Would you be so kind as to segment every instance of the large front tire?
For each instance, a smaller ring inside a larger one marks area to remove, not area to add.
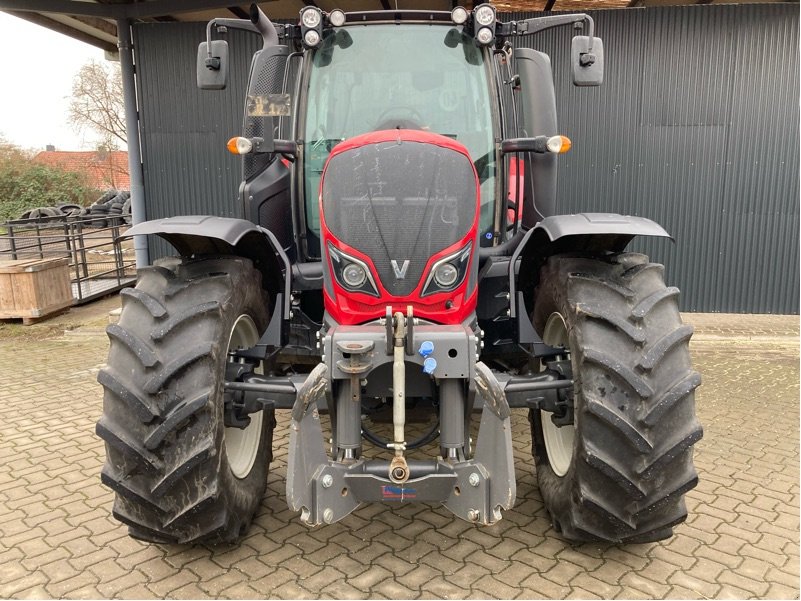
[[[270,409],[252,415],[250,425],[244,430],[225,427],[223,415],[223,387],[228,349],[252,347],[267,326],[268,304],[260,284],[260,274],[247,259],[232,257],[180,261],[172,260],[140,271],[137,287],[122,291],[123,306],[119,323],[109,326],[110,349],[107,365],[97,377],[104,388],[104,412],[96,427],[97,433],[106,443],[107,459],[101,474],[102,482],[116,492],[113,515],[128,526],[132,537],[153,542],[233,542],[246,532],[262,498],[266,485],[275,419]]]
[[[618,254],[594,258],[552,257],[543,265],[535,299],[534,326],[546,343],[569,349],[574,379],[574,425],[558,427],[552,423],[550,412],[530,411],[538,484],[555,528],[567,539],[578,541],[646,542],[671,537],[673,526],[687,519],[683,495],[697,484],[697,477],[692,460],[692,447],[703,435],[694,413],[694,389],[701,383],[700,375],[691,369],[688,344],[693,328],[682,325],[676,300],[678,289],[664,287],[661,265],[650,263],[644,255]]]

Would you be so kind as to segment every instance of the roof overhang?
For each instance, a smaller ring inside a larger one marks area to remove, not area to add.
[[[247,18],[249,4],[230,0],[0,0],[0,9],[37,24],[111,52],[116,52],[117,38],[117,22],[121,20],[146,22],[207,21],[216,17],[234,17]],[[346,11],[391,10],[400,2],[404,10],[449,10],[459,4],[470,8],[483,0],[270,0],[257,3],[271,19],[296,19],[301,6],[313,5],[325,10],[340,8]],[[696,4],[733,3],[741,0],[495,0],[494,4],[500,12],[573,11]],[[746,0],[750,2],[775,2],[778,0]]]

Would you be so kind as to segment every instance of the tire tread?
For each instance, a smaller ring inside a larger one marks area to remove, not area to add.
[[[99,371],[98,381],[104,388],[104,410],[95,431],[106,444],[106,462],[101,473],[101,481],[115,492],[113,516],[128,526],[130,536],[155,543],[236,541],[246,529],[261,501],[266,484],[275,419],[272,410],[264,410],[261,451],[251,474],[241,481],[230,474],[225,458],[221,404],[223,374],[219,367],[225,361],[228,330],[241,309],[250,312],[258,328],[266,328],[268,304],[260,284],[260,275],[248,260],[235,257],[203,257],[187,260],[169,259],[158,265],[140,270],[137,287],[123,290],[123,310],[118,323],[107,328],[110,344],[108,365]]]
[[[541,333],[550,314],[558,311],[567,322],[578,402],[576,409],[577,429],[573,463],[563,477],[556,476],[549,465],[542,436],[540,411],[531,410],[533,445],[541,494],[555,526],[565,538],[577,541],[648,542],[672,536],[673,527],[686,519],[685,494],[697,484],[698,478],[692,463],[692,447],[704,434],[694,415],[694,390],[701,384],[701,376],[691,369],[688,346],[693,327],[681,323],[677,303],[679,289],[663,285],[664,266],[650,262],[643,254],[627,253],[597,257],[565,256],[550,257],[541,270],[532,317],[536,330]]]

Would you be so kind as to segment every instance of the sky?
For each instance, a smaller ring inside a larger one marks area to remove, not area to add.
[[[97,146],[93,134],[77,134],[67,120],[69,100],[74,76],[82,65],[91,60],[104,61],[104,52],[100,49],[10,15],[0,11],[0,54],[3,58],[2,77],[0,81],[0,138],[27,149],[42,150],[51,143],[59,150],[88,150]]]

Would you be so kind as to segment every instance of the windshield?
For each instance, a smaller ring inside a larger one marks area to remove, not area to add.
[[[329,31],[313,58],[309,81],[304,138],[306,144],[304,174],[306,217],[309,230],[319,233],[318,189],[323,167],[332,148],[341,141],[366,132],[393,128],[420,129],[448,136],[465,145],[476,167],[481,184],[481,232],[491,230],[495,180],[495,159],[489,89],[483,55],[472,39],[451,26],[413,25],[390,25],[349,26]]]

